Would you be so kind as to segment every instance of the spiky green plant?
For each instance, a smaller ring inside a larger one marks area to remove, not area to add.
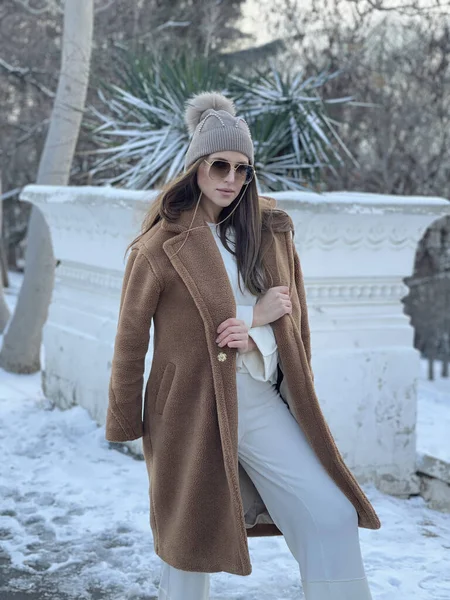
[[[245,116],[251,130],[255,148],[255,164],[261,189],[269,191],[309,189],[318,183],[325,167],[333,170],[343,161],[340,151],[352,159],[351,155],[335,129],[340,124],[329,117],[326,110],[326,103],[352,103],[351,97],[323,101],[318,92],[325,83],[340,73],[323,72],[315,77],[303,78],[302,73],[281,73],[272,63],[266,71],[256,70],[247,76],[230,71],[219,62],[184,56],[168,59],[159,56],[135,57],[127,54],[122,62],[120,74],[120,85],[108,85],[98,92],[106,111],[90,108],[96,120],[95,127],[91,123],[92,133],[100,147],[98,151],[99,157],[92,172],[97,176],[97,181],[137,189],[148,189],[165,183],[183,170],[184,158],[189,142],[189,136],[183,119],[185,102],[192,94],[204,91],[219,91],[234,99],[239,114]]]
[[[262,185],[271,190],[292,189],[304,189],[304,184],[318,184],[325,166],[335,171],[336,165],[343,163],[338,147],[351,159],[351,155],[335,129],[336,122],[327,114],[326,103],[352,103],[351,97],[323,101],[317,90],[331,79],[337,76],[339,72],[330,74],[325,71],[316,76],[304,79],[301,71],[294,74],[281,72],[272,65],[268,71],[256,71],[252,78],[248,79],[231,74],[229,88],[239,112],[244,115],[249,123],[253,134],[255,147],[255,164]]]

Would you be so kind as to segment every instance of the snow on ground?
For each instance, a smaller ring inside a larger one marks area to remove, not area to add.
[[[15,568],[14,590],[26,589],[44,578],[63,594],[79,599],[104,598],[111,600],[148,600],[156,598],[160,572],[160,559],[154,552],[149,519],[148,481],[144,462],[116,449],[126,450],[123,445],[110,445],[104,438],[104,427],[98,427],[81,406],[61,412],[42,396],[39,374],[18,377],[0,370],[0,562],[7,557]],[[363,557],[374,600],[450,600],[450,515],[428,509],[420,496],[402,500],[381,493],[372,484],[362,486],[378,513],[383,527],[378,530],[359,529]],[[249,538],[253,573],[245,577],[222,573],[211,574],[211,600],[294,600],[302,597],[298,566],[282,538]],[[450,420],[450,382],[439,378],[434,382],[426,382],[424,366],[419,387],[419,446],[448,457],[448,436]],[[8,598],[6,591],[0,580],[0,598]]]
[[[419,382],[419,393],[420,401],[418,405],[417,420],[417,450],[421,452],[450,463],[450,378],[440,378],[441,363],[435,362],[434,371],[435,380],[430,382],[427,378],[428,366],[427,361],[421,360],[421,376]],[[449,570],[450,568],[450,557],[449,559]]]

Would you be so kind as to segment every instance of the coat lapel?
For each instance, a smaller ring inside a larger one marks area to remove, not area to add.
[[[183,212],[175,224],[163,220],[162,229],[175,232],[175,235],[163,243],[163,249],[193,298],[203,320],[208,334],[214,341],[217,336],[217,328],[219,324],[228,318],[236,316],[236,305],[233,290],[219,249],[217,245],[203,209],[199,206],[191,226],[192,230],[187,233],[194,214],[194,208]]]
[[[220,352],[225,353],[228,366],[230,376],[234,375],[236,356],[236,350],[228,347],[219,348],[215,343],[218,325],[230,317],[236,317],[236,304],[233,290],[220,252],[210,227],[207,222],[208,218],[200,204],[196,212],[194,208],[183,211],[174,223],[163,219],[161,226],[163,230],[170,231],[176,234],[163,243],[163,249],[191,295],[203,320],[211,355],[216,358]],[[275,249],[272,245],[264,256],[265,266],[272,279],[271,287],[291,284],[293,280],[287,281],[281,276]],[[287,324],[288,318],[282,318],[271,324],[277,339],[281,334],[278,330]],[[189,227],[191,231],[187,234]]]
[[[236,304],[232,287],[219,249],[208,224],[206,216],[199,206],[191,226],[195,208],[183,212],[175,224],[163,220],[161,228],[176,234],[163,243],[163,249],[194,301],[203,321],[211,364],[216,402],[221,444],[225,469],[229,483],[235,515],[239,524],[238,531],[240,542],[241,559],[245,569],[249,568],[249,558],[247,554],[247,540],[243,505],[241,500],[238,465],[238,418],[236,372],[236,358],[237,350],[228,346],[220,347],[215,343],[218,325],[230,317],[236,317]],[[190,227],[200,227],[190,231],[186,241],[186,230]]]
[[[218,325],[229,317],[236,317],[236,304],[233,290],[221,254],[209,225],[203,208],[199,205],[195,215],[195,207],[182,212],[176,222],[170,222],[163,219],[161,226],[163,230],[172,231],[175,235],[163,243],[163,249],[194,300],[204,322],[206,328],[215,340]],[[268,251],[265,255],[265,265],[272,278],[271,286],[286,285],[290,283],[280,279],[280,272],[276,260],[275,251]],[[185,232],[190,228],[189,234]]]

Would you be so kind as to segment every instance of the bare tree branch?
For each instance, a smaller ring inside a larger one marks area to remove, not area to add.
[[[190,21],[177,21],[169,20],[155,28],[156,31],[161,31],[164,29],[172,27],[187,27],[192,24],[191,23]]]
[[[38,89],[49,98],[55,98],[55,93],[37,80],[33,76],[33,74],[40,71],[27,67],[16,67],[8,63],[1,58],[0,59],[0,67],[2,67],[11,75],[18,77],[18,78],[26,81],[34,86]]]
[[[12,156],[20,145],[26,142],[31,138],[39,131],[48,125],[50,119],[46,118],[32,127],[22,136],[15,140],[14,144],[10,146],[7,146],[7,150],[3,153],[0,149],[0,156]]]
[[[310,72],[322,67],[341,70],[343,76],[330,82],[327,92],[332,97],[350,94],[359,100],[350,107],[330,106],[331,113],[345,123],[342,134],[346,144],[361,166],[357,168],[344,168],[325,176],[328,189],[350,189],[376,193],[437,195],[450,198],[450,185],[448,163],[448,142],[450,133],[450,25],[436,11],[432,14],[400,15],[389,12],[379,15],[374,5],[382,8],[387,0],[352,0],[352,11],[348,0],[311,0],[311,7],[306,8],[301,0],[279,0],[272,11],[282,22],[278,25],[286,40],[292,40],[287,46],[290,51],[283,59],[286,65],[300,63]],[[424,0],[428,4],[406,0],[402,7],[426,8],[433,0]],[[398,6],[401,0],[395,0],[390,9]],[[363,108],[364,104],[373,106],[378,108]],[[297,44],[293,41],[299,33]]]
[[[48,12],[58,13],[63,14],[63,0],[59,2],[56,0],[42,0],[40,7],[33,6],[31,0],[12,0],[17,4],[23,8],[29,13],[35,16],[41,16]],[[104,2],[96,6],[94,13],[98,14],[108,10],[118,1],[116,0],[105,0]]]
[[[96,15],[105,11],[109,9],[115,4],[116,4],[117,0],[105,0],[107,1],[103,4],[95,7],[94,14]]]
[[[425,4],[417,0],[413,0],[409,2],[401,2],[394,4],[385,0],[347,0],[356,6],[359,14],[366,14],[368,9],[383,12],[395,12],[401,14],[412,16],[429,13],[432,11],[436,11],[445,15],[450,8],[450,2],[448,1],[435,0]]]
[[[43,0],[43,5],[39,7],[32,6],[32,2],[29,0],[12,0],[23,8],[29,13],[36,16],[42,15],[46,13],[51,10],[53,12],[63,12],[61,5],[55,0]]]

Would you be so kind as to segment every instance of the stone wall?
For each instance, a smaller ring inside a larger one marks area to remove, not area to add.
[[[418,485],[415,469],[416,384],[419,366],[419,354],[413,343],[413,330],[403,310],[402,298],[409,292],[403,278],[412,274],[417,243],[428,226],[450,209],[448,202],[440,198],[401,197],[351,193],[323,194],[283,192],[272,195],[292,217],[296,228],[295,241],[303,266],[309,308],[315,381],[319,400],[339,448],[356,477],[362,482],[370,480],[386,492],[402,495],[417,493]],[[20,197],[39,206],[49,223],[56,257],[60,262],[57,268],[55,287],[44,334],[45,355],[44,392],[62,407],[79,404],[85,407],[99,424],[104,424],[107,402],[107,392],[124,265],[123,254],[127,245],[138,231],[148,203],[156,194],[107,188],[27,186]],[[133,451],[141,452],[141,440],[128,444]],[[152,355],[150,347],[146,365],[146,380]]]

